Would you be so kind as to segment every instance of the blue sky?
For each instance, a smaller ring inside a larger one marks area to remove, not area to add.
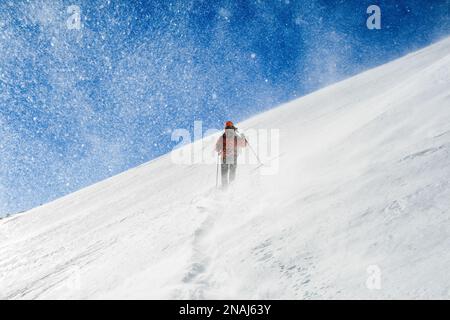
[[[202,120],[204,128],[221,128],[224,120],[241,120],[322,87],[393,59],[437,41],[450,33],[448,1],[366,1],[362,0],[348,1],[243,0],[227,1],[193,0],[137,1],[87,1],[6,1],[0,2],[0,215],[17,212],[39,205],[140,164],[171,150],[176,143],[170,139],[170,131],[179,128],[192,129],[195,120]],[[367,30],[367,7],[373,3],[381,8],[381,30]],[[67,29],[67,7],[74,4],[81,8],[81,30]]]

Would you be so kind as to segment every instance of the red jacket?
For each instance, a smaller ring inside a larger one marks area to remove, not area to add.
[[[236,133],[234,129],[225,129],[224,134],[217,140],[216,145],[216,151],[222,155],[223,160],[230,159],[236,159],[238,155],[239,148],[244,148],[247,144],[247,140]]]

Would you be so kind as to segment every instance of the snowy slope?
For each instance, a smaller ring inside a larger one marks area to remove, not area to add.
[[[0,221],[0,299],[36,298],[289,298],[450,298],[450,37],[429,47],[247,120],[238,126],[243,129],[271,128],[280,129],[279,173],[273,175],[260,175],[253,165],[242,165],[238,170],[238,181],[226,192],[215,190],[215,164],[178,165],[172,162],[170,154],[134,169],[36,209]],[[213,139],[205,139],[205,150],[213,149]]]

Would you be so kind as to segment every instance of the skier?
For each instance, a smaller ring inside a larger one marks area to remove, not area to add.
[[[221,137],[218,140],[216,144],[216,151],[222,156],[221,165],[221,175],[222,187],[225,187],[235,179],[237,166],[237,160],[239,148],[242,148],[246,147],[248,142],[243,134],[239,135],[236,131],[237,129],[231,121],[227,121],[225,124],[225,131]]]

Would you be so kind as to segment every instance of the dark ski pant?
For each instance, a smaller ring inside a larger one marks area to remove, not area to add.
[[[236,174],[237,164],[235,163],[231,164],[223,163],[221,165],[221,176],[222,186],[225,187],[235,179]]]

